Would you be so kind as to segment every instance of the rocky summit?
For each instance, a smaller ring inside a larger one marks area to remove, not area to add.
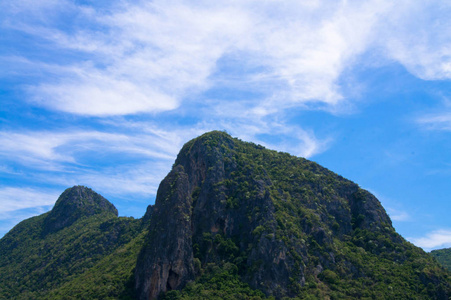
[[[49,213],[23,221],[0,240],[0,298],[27,299],[386,299],[448,299],[451,295],[451,274],[429,254],[408,242],[396,232],[382,205],[373,195],[356,184],[311,161],[235,139],[224,132],[214,131],[205,134],[185,144],[178,155],[172,169],[160,184],[154,206],[150,206],[142,219],[117,217],[117,211],[109,201],[86,187],[74,187],[65,191]]]
[[[82,217],[88,217],[95,214],[108,213],[118,216],[118,211],[109,201],[89,188],[82,186],[75,186],[68,189],[61,194],[53,208],[44,221],[44,233],[55,232],[72,224]]]

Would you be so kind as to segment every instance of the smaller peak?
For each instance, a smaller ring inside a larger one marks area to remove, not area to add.
[[[44,232],[46,233],[55,232],[71,225],[81,217],[104,213],[109,213],[117,216],[118,212],[114,205],[102,196],[87,187],[78,185],[71,188],[66,189],[60,196],[44,222]]]

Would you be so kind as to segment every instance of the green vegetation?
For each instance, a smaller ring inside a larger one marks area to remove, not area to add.
[[[170,291],[165,293],[161,298],[164,300],[186,300],[190,299],[219,300],[225,299],[229,300],[240,299],[248,299],[257,300],[268,299],[261,291],[251,289],[248,284],[244,283],[238,274],[238,267],[231,263],[226,263],[220,266],[210,262],[203,271],[204,274],[197,279],[196,282],[191,282],[181,291]]]
[[[61,286],[49,292],[45,299],[125,299],[134,299],[135,293],[133,288],[134,284],[133,272],[136,264],[136,258],[144,242],[144,238],[147,232],[144,231],[128,243],[118,248],[112,253],[102,259],[92,267],[65,283]]]
[[[116,299],[119,295],[126,294],[127,287],[125,284],[132,274],[138,251],[142,243],[141,222],[132,218],[120,218],[107,214],[99,214],[85,218],[81,218],[72,225],[57,232],[42,237],[43,224],[48,213],[29,219],[20,223],[4,237],[0,241],[0,299],[62,299],[57,295],[65,295],[64,299],[82,299],[81,295],[90,295],[89,299],[109,299]],[[101,295],[110,295],[102,298]]]
[[[435,250],[431,251],[431,255],[441,264],[446,268],[451,271],[451,248],[449,248],[445,249]]]
[[[238,237],[206,233],[197,246],[201,250],[194,253],[202,264],[202,278],[216,276],[209,273],[208,262],[214,262],[218,265],[235,264],[242,279],[251,277],[254,272],[263,267],[256,261],[253,265],[245,264],[253,249],[264,239],[276,242],[283,242],[292,258],[290,283],[286,295],[303,299],[344,299],[348,298],[371,299],[445,299],[451,292],[451,276],[423,251],[406,241],[395,232],[387,215],[377,199],[353,183],[313,162],[284,153],[268,150],[252,143],[244,143],[221,132],[211,132],[185,144],[175,164],[183,164],[189,155],[200,156],[196,152],[203,147],[207,148],[205,160],[210,163],[207,175],[224,174],[222,179],[215,183],[215,197],[224,203],[230,215],[235,210],[246,211],[250,224],[256,224],[251,228],[242,225],[243,231],[251,229],[249,235],[242,234]],[[228,239],[248,246],[247,248],[229,247],[226,254],[220,252],[221,243]],[[254,205],[253,200],[265,198],[265,192],[270,198],[270,204]],[[181,293],[172,293],[181,299],[191,299],[187,286]],[[224,287],[232,285],[233,279],[225,279]],[[200,187],[196,187],[196,196],[200,193]],[[258,286],[264,289],[267,282]],[[197,279],[195,285],[205,279]],[[250,299],[247,295],[241,299]],[[304,269],[303,273],[295,270]],[[230,295],[235,292],[230,288]]]
[[[406,241],[396,233],[386,213],[376,198],[353,183],[311,161],[267,149],[259,145],[239,141],[222,132],[211,132],[185,144],[174,165],[190,176],[192,207],[184,208],[183,203],[176,203],[185,223],[190,225],[190,230],[173,231],[184,235],[173,239],[187,238],[193,254],[189,258],[195,271],[195,277],[179,290],[168,291],[161,294],[161,299],[376,299],[447,299],[451,294],[451,273],[437,263],[436,259],[449,268],[450,249],[431,252],[433,257]],[[115,216],[113,207],[102,198],[90,195],[91,191],[83,188],[88,195],[70,207],[87,207],[77,204],[89,199],[89,210],[69,212],[60,205],[61,212],[48,213],[23,221],[0,240],[0,299],[135,299],[134,272],[139,252],[152,236],[163,233],[158,231],[148,234],[149,214],[144,227],[143,221]],[[160,201],[165,206],[165,196],[171,195],[170,201],[177,201],[178,191],[171,185]],[[73,201],[73,194],[65,193],[64,201]],[[176,224],[154,218],[156,224]]]

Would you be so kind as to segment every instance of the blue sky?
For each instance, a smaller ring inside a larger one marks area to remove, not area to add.
[[[113,1],[17,0],[0,2],[0,237],[25,218],[48,211],[65,188],[78,184],[89,186],[112,202],[123,216],[142,217],[147,205],[153,203],[159,183],[169,171],[181,146],[190,139],[210,130],[224,130],[239,138],[310,159],[357,183],[377,196],[391,217],[397,231],[410,241],[428,251],[451,246],[451,88],[451,5],[440,1],[322,1],[182,1]]]

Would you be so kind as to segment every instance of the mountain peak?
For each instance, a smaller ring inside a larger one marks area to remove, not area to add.
[[[390,219],[377,199],[354,183],[311,161],[284,153],[266,149],[262,146],[241,141],[224,132],[213,131],[187,142],[178,155],[172,170],[160,185],[150,221],[148,242],[140,256],[135,274],[135,284],[141,299],[155,299],[163,292],[183,288],[186,283],[196,278],[198,270],[213,264],[220,266],[225,261],[235,264],[243,281],[266,294],[279,298],[295,296],[309,281],[313,283],[322,268],[331,268],[335,272],[351,272],[355,268],[349,260],[333,249],[347,243],[350,237],[361,232],[384,236],[388,244],[402,243],[401,237],[395,234]],[[335,267],[337,257],[342,257],[343,270]],[[377,255],[383,247],[382,243],[379,248],[374,250]]]
[[[74,186],[74,187],[66,189],[60,196],[56,202],[55,205],[46,218],[44,224],[44,233],[48,233],[55,232],[72,224],[80,218],[84,216],[89,216],[102,213],[109,213],[117,216],[118,212],[114,205],[102,196],[86,186]]]
[[[238,139],[234,138],[224,131],[213,131],[207,132],[202,135],[187,142],[181,149],[180,154],[182,154],[190,151],[193,146],[210,146],[210,150],[215,147],[219,147],[220,145],[229,146],[235,143]]]

